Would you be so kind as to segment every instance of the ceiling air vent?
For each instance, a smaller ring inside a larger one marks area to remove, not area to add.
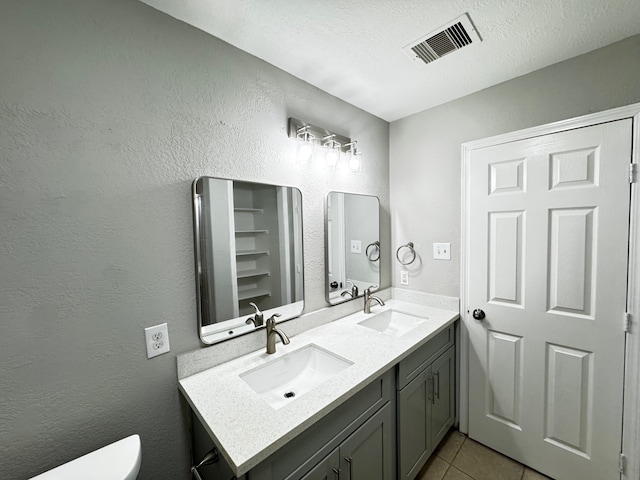
[[[464,14],[441,28],[424,36],[404,47],[402,49],[409,57],[421,64],[427,64],[443,56],[462,48],[475,42],[480,42],[481,40],[468,15]]]

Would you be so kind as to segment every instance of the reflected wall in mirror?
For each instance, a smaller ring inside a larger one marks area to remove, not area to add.
[[[303,297],[302,196],[297,188],[239,181],[210,177],[199,177],[193,183],[194,230],[199,333],[202,343],[212,344],[250,332],[257,328],[249,319],[255,316],[255,305],[263,314],[265,320],[275,313],[280,313],[279,322],[299,316],[303,310]]]
[[[330,192],[327,197],[326,206],[326,297],[328,302],[333,305],[361,296],[367,287],[380,285],[379,199],[374,196],[334,192]]]

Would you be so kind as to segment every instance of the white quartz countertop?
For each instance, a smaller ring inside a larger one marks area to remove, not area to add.
[[[388,300],[385,306],[374,306],[370,315],[359,312],[291,337],[289,346],[277,342],[277,353],[269,355],[262,349],[180,380],[180,390],[236,475],[243,475],[307,428],[348,399],[459,318],[459,312],[393,300]],[[354,363],[349,367],[305,394],[292,398],[289,404],[275,410],[241,379],[239,375],[310,344],[314,344]],[[357,324],[363,320],[388,309],[392,309],[429,318],[408,333],[397,338]],[[281,329],[286,332],[286,322]]]

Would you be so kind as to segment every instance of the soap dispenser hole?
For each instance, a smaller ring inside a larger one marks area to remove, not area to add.
[[[293,398],[295,396],[295,392],[291,391],[290,392],[286,392],[284,395],[285,398]]]

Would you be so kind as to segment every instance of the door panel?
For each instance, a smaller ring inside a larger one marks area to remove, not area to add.
[[[490,182],[489,195],[509,193],[520,192],[525,191],[524,180],[524,169],[525,159],[511,160],[493,163],[489,164],[490,172]]]
[[[597,186],[600,155],[596,148],[587,148],[575,151],[556,153],[551,155],[551,190],[570,187]]]
[[[591,380],[593,369],[593,353],[555,345],[547,344],[547,359],[545,416],[546,420],[545,431],[545,441],[567,449],[579,455],[589,457],[591,453],[590,440],[592,436],[591,426],[591,412],[593,396],[593,386]]]
[[[489,383],[493,388],[487,390],[487,413],[496,420],[521,431],[519,420],[519,412],[521,401],[522,353],[522,337],[515,336],[488,330],[487,375]]]
[[[524,212],[489,212],[489,260],[490,264],[489,277],[489,301],[507,303],[518,306],[522,306],[522,282],[523,270],[522,259]]]
[[[617,465],[621,442],[624,347],[623,315],[625,311],[630,187],[628,177],[631,154],[631,120],[624,120],[478,149],[471,152],[469,197],[470,201],[468,237],[471,241],[468,300],[471,309],[481,308],[487,314],[483,321],[469,320],[469,436],[556,479],[576,480],[620,478]]]
[[[549,275],[547,282],[549,286],[549,311],[554,313],[575,314],[590,317],[593,310],[592,302],[596,298],[592,295],[594,267],[593,237],[594,233],[594,223],[597,229],[596,208],[572,208],[570,209],[550,209],[549,214],[550,218],[549,241],[550,248]]]

